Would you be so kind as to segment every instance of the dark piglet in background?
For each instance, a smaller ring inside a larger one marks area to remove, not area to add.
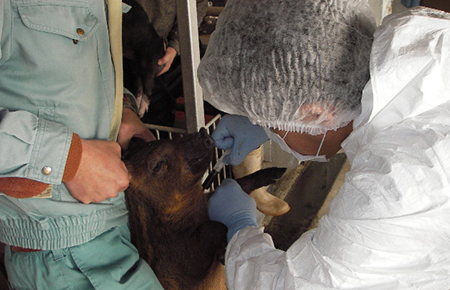
[[[204,193],[201,183],[203,175],[209,167],[214,149],[214,144],[204,128],[197,133],[171,140],[160,140],[147,143],[138,139],[133,139],[125,156],[125,163],[130,173],[131,179],[130,187],[126,191],[126,195],[132,241],[136,246],[142,258],[146,260],[155,272],[164,289],[226,289],[223,265],[219,263],[218,257],[224,254],[226,245],[226,235],[227,229],[223,224],[209,220],[207,212],[207,197]],[[269,168],[238,180],[239,184],[248,192],[260,187],[272,183],[284,173],[284,168]]]
[[[150,101],[150,97],[155,84],[155,77],[161,71],[162,67],[157,64],[158,60],[165,54],[165,40],[158,35],[143,8],[135,0],[123,0],[122,2],[127,4],[132,7],[128,12],[123,14],[122,34],[123,52],[124,86],[134,94],[141,106],[145,106],[141,110],[148,107]]]

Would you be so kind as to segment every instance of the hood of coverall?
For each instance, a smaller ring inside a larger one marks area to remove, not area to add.
[[[368,143],[381,131],[404,120],[424,113],[447,101],[450,90],[450,39],[449,35],[450,23],[450,14],[441,11],[423,7],[417,7],[395,15],[390,15],[384,19],[382,25],[374,35],[375,39],[370,60],[370,71],[371,79],[365,88],[362,100],[362,113],[354,122],[355,132],[342,144],[350,161],[356,153],[353,148],[358,148]],[[432,25],[421,25],[422,21],[432,22]]]
[[[400,290],[423,289],[449,289],[450,231],[450,168],[449,161],[450,128],[450,89],[448,80],[450,76],[450,21],[449,16],[434,9],[415,9],[385,18],[383,25],[376,31],[371,58],[371,82],[366,86],[363,96],[362,115],[354,120],[355,130],[344,143],[344,148],[351,162],[351,170],[346,174],[344,182],[330,204],[329,211],[320,220],[318,227],[303,234],[286,252],[270,251],[274,244],[264,233],[262,228],[249,228],[239,231],[227,246],[227,283],[230,289],[243,289],[269,285],[278,289],[362,289],[366,290],[393,289]]]
[[[217,23],[216,29],[211,36],[206,53],[199,66],[198,75],[207,102],[226,113],[246,116],[255,124],[284,130],[309,133],[315,135],[344,126],[360,114],[361,93],[369,78],[368,66],[374,23],[367,1],[353,0],[285,0],[281,1],[263,0],[257,1],[229,0]]]

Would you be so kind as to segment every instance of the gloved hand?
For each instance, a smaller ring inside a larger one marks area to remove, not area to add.
[[[232,149],[229,155],[225,156],[223,161],[227,164],[236,165],[240,164],[247,155],[252,151],[256,149],[269,139],[264,129],[260,126],[252,124],[247,117],[235,115],[225,115],[221,120],[211,136],[214,140],[217,147],[224,150],[231,148]]]
[[[257,226],[256,217],[256,203],[254,199],[242,190],[242,189],[236,181],[232,179],[225,179],[219,187],[215,191],[209,200],[208,205],[208,213],[211,220],[220,222],[228,226],[227,239],[229,241],[237,231],[249,226]]]
[[[402,0],[401,2],[404,6],[409,8],[413,7],[421,5],[420,4],[420,0]]]

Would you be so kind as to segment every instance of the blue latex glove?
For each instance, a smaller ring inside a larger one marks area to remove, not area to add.
[[[209,200],[208,205],[208,213],[211,220],[220,222],[228,226],[227,239],[229,241],[237,231],[249,226],[257,226],[256,217],[256,203],[254,199],[242,190],[239,184],[234,179],[225,179],[219,187],[215,191]]]
[[[256,149],[269,139],[263,128],[260,126],[252,124],[247,117],[235,115],[225,115],[221,120],[211,136],[214,140],[217,147],[224,150],[228,149],[232,149],[229,155],[224,158],[224,163],[234,165],[240,164],[247,155],[252,151]]]
[[[409,8],[413,7],[421,5],[420,4],[420,0],[401,0],[401,1],[404,6]]]

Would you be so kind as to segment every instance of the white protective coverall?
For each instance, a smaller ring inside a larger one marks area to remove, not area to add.
[[[370,66],[371,80],[363,92],[363,113],[354,123],[355,129],[342,145],[351,164],[351,170],[346,174],[345,182],[331,204],[328,214],[321,219],[318,228],[305,233],[286,252],[275,249],[269,235],[263,233],[263,229],[252,227],[241,230],[229,242],[226,257],[226,274],[229,289],[374,289],[419,289],[450,290],[450,42],[450,15],[435,10],[424,8],[415,8],[400,14],[388,16],[375,34]]]

